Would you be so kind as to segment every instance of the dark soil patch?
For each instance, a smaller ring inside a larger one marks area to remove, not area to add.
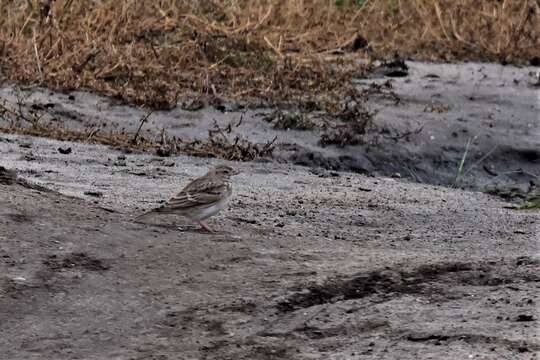
[[[539,344],[526,341],[517,341],[491,336],[487,336],[479,334],[454,334],[450,335],[446,334],[436,334],[426,332],[422,333],[410,333],[405,336],[406,340],[411,342],[432,343],[437,346],[446,345],[446,346],[451,342],[459,341],[468,343],[469,344],[490,344],[493,346],[499,345],[520,353],[536,351],[540,350],[540,346]]]
[[[312,306],[362,298],[376,294],[386,299],[400,296],[404,294],[418,294],[429,297],[436,296],[444,292],[446,287],[462,285],[483,286],[495,286],[522,281],[531,282],[539,281],[540,277],[530,274],[518,276],[501,273],[497,269],[505,264],[491,262],[482,264],[460,263],[447,263],[423,265],[410,271],[393,269],[376,270],[365,274],[358,274],[349,279],[336,279],[330,280],[321,286],[309,286],[304,290],[289,297],[284,301],[279,302],[277,307],[280,311],[287,312],[302,308],[307,308]]]
[[[48,268],[54,271],[60,271],[64,269],[82,268],[82,269],[90,271],[104,271],[110,269],[110,265],[106,264],[103,260],[94,258],[84,253],[74,253],[61,257],[57,255],[50,255],[47,260],[43,262]]]
[[[5,279],[0,286],[0,294],[4,294],[14,299],[25,298],[29,298],[30,294],[34,292],[38,289],[44,289],[47,291],[52,291],[46,284],[37,282],[35,284],[34,282],[30,283],[26,281],[19,281],[11,279]]]
[[[11,220],[15,222],[22,223],[28,223],[32,221],[32,217],[26,214],[16,213],[9,213],[5,215]]]

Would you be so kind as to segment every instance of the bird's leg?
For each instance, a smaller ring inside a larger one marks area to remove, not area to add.
[[[203,228],[203,229],[211,233],[215,232],[210,228],[210,226],[208,224],[201,220],[201,221],[196,222]]]

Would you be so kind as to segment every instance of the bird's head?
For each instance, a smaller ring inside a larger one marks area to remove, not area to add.
[[[209,172],[210,174],[218,176],[224,178],[228,178],[235,175],[239,174],[239,171],[229,166],[225,165],[218,165]]]

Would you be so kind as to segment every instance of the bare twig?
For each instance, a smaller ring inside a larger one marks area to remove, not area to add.
[[[498,147],[498,145],[496,145],[477,161],[468,168],[463,174],[463,176],[467,175],[470,171],[480,164],[492,154]]]
[[[139,135],[140,132],[144,124],[148,119],[153,112],[153,110],[151,110],[147,112],[140,120],[139,126],[134,136],[131,140],[130,142],[133,144],[135,144]]]
[[[91,129],[87,136],[86,141],[90,141],[97,133],[99,129],[95,128]]]
[[[275,136],[272,140],[268,142],[264,145],[262,150],[261,153],[266,154],[272,151],[275,146],[276,145],[274,145],[277,139],[277,136]]]

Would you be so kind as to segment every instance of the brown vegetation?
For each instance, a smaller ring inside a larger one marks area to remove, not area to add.
[[[388,57],[394,54],[422,59],[471,59],[522,63],[540,55],[540,9],[536,0],[481,0],[312,0],[265,0],[197,1],[173,0],[151,1],[103,0],[99,1],[46,0],[0,1],[0,71],[7,79],[27,83],[37,83],[59,89],[85,88],[102,92],[156,108],[166,108],[184,97],[217,96],[264,99],[270,102],[289,102],[307,106],[333,108],[350,86],[350,78],[361,74],[366,70],[355,61],[359,56]]]
[[[113,146],[128,152],[134,150],[153,151],[156,155],[165,157],[181,153],[195,156],[210,157],[217,157],[229,160],[248,161],[272,155],[275,147],[276,138],[264,144],[255,143],[243,137],[232,135],[233,129],[241,124],[242,117],[237,124],[231,123],[223,128],[216,123],[208,132],[208,137],[203,139],[183,139],[169,136],[164,129],[159,134],[149,129],[143,130],[144,125],[151,115],[150,111],[140,119],[139,126],[135,133],[121,129],[112,128],[108,129],[97,126],[90,126],[79,129],[72,129],[67,127],[48,111],[47,107],[28,103],[24,98],[19,97],[15,106],[6,102],[0,103],[0,126],[0,132],[40,136],[62,140],[96,143]],[[2,181],[2,175],[0,171],[0,184]]]

